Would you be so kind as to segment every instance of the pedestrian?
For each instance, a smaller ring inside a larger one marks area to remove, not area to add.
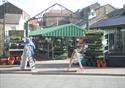
[[[78,62],[81,70],[83,70],[82,59],[84,59],[84,55],[85,47],[85,40],[83,38],[82,43],[80,42],[78,42],[77,46],[74,50],[70,59],[68,71],[71,67],[72,63],[73,58],[74,60],[75,58]],[[80,41],[81,41],[81,40],[80,39]]]
[[[78,61],[80,69],[83,70],[82,60],[83,58],[82,49],[77,46],[76,50],[75,48],[70,59],[68,70],[70,69],[72,64],[72,60],[75,59]]]
[[[24,54],[25,56],[21,59],[25,59],[23,60],[22,61],[22,65],[23,65],[27,66],[27,61],[28,61],[32,72],[36,72],[35,65],[35,63],[33,59],[34,52],[35,46],[31,39],[30,38],[26,38],[25,42],[23,43],[25,43],[24,50],[25,51]],[[22,67],[23,67],[24,66],[22,66]]]
[[[34,53],[35,46],[32,40],[33,39],[28,38],[27,37],[25,46],[27,50],[26,49],[26,53],[29,63],[30,67],[32,72],[36,72],[35,62],[33,57]]]
[[[83,48],[78,46],[74,51],[75,53],[75,57],[78,61],[80,69],[83,70],[82,60],[83,58]]]

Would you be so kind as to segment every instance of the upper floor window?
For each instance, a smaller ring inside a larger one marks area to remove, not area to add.
[[[93,9],[90,11],[89,18],[89,19],[93,19],[91,18],[96,17],[96,13]]]

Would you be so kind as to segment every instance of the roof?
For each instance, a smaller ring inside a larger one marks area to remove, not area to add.
[[[94,10],[100,7],[100,4],[97,2],[89,6],[90,9],[94,9]]]
[[[72,14],[67,14],[64,12],[70,13],[71,13],[76,16],[79,16],[77,14],[65,7],[57,3],[56,3],[52,5],[46,9],[36,15],[31,18],[31,19],[34,18],[42,18],[45,13],[53,13],[52,12],[52,11],[56,12],[57,14],[57,12],[61,13],[62,14],[63,13],[63,15],[60,16],[66,15],[70,15],[69,16]],[[58,6],[60,7],[60,10],[58,11],[54,11],[54,9],[55,9],[59,10],[55,7]],[[60,11],[61,12],[59,12],[59,11]],[[64,13],[65,13],[66,14],[64,14]],[[50,14],[50,15],[51,15],[52,14]],[[62,11],[63,11],[63,12],[62,12]]]
[[[113,27],[122,26],[123,27],[124,26],[125,28],[125,16],[118,16],[108,19],[103,20],[98,22],[91,25],[90,28],[100,28]]]
[[[4,16],[4,11],[5,9],[5,13],[14,14],[22,14],[22,10],[14,5],[8,2],[6,2],[6,3],[1,5],[0,8],[0,18],[3,18]]]
[[[83,20],[81,21],[75,25],[82,26],[84,25],[87,24],[87,20]]]
[[[123,9],[117,9],[113,11],[108,14],[106,15],[111,18],[112,17],[118,16],[122,16],[125,15],[125,8],[121,8]]]
[[[4,17],[4,9],[5,11],[5,23],[8,24],[15,24],[13,25],[18,24],[19,24],[19,20],[20,20],[22,13],[24,18],[25,19],[29,19],[30,15],[29,17],[29,14],[28,14],[23,10],[12,4],[8,2],[5,3],[1,5],[0,6],[0,23],[3,23]]]
[[[108,4],[101,6],[95,9],[96,10],[103,8],[107,7],[105,6],[110,6],[111,8],[116,9],[116,8],[109,4]]]
[[[54,27],[42,29],[43,30],[35,30],[30,32],[29,35],[30,36],[49,36],[53,37],[51,36],[56,37],[79,37],[84,36],[84,30],[78,26],[73,24],[65,24],[67,25],[62,25]]]
[[[86,9],[87,8],[94,9],[94,10],[100,7],[100,4],[99,3],[96,3],[92,4],[82,9],[81,10],[81,11]]]
[[[82,17],[82,19],[87,17],[88,14],[86,13],[90,12],[91,9],[96,9],[100,7],[100,4],[99,3],[95,3],[93,4],[92,4],[84,8],[77,10],[76,14],[81,17]]]

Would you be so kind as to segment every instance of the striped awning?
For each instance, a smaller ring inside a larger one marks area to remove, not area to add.
[[[84,29],[83,29],[76,25],[72,24],[65,24],[67,25],[62,25],[54,27],[48,28],[43,29],[39,30],[30,31],[29,34],[29,36],[44,36],[59,37],[80,37],[84,36],[85,32]]]

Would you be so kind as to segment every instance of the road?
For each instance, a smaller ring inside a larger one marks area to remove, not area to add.
[[[125,77],[123,76],[104,76],[88,75],[48,75],[32,74],[0,74],[0,88],[125,88]]]

